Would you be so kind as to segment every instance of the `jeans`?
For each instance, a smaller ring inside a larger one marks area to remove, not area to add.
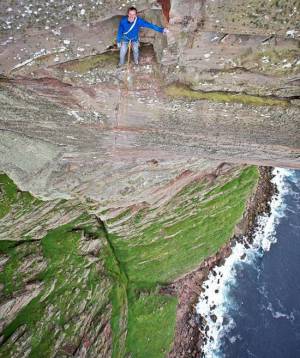
[[[126,41],[122,41],[120,51],[120,65],[124,65],[125,64],[126,56],[129,44],[130,43]],[[134,63],[137,64],[138,64],[139,56],[139,41],[131,41],[131,49],[133,53]]]

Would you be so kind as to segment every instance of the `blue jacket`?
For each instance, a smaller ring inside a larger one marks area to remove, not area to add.
[[[162,33],[164,30],[164,28],[158,26],[148,22],[143,19],[137,16],[137,20],[135,25],[133,29],[126,35],[123,34],[129,30],[133,23],[129,22],[127,16],[124,16],[121,20],[119,26],[117,37],[117,43],[119,43],[123,40],[124,41],[138,41],[139,37],[139,31],[141,27],[144,27],[149,28]]]

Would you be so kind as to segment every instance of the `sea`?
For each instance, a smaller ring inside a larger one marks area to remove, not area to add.
[[[201,294],[197,307],[197,311],[201,318],[203,331],[207,338],[202,348],[202,358],[300,358],[300,171],[275,168],[273,182],[277,185],[278,194],[274,195],[271,201],[271,215],[263,215],[259,217],[257,228],[254,235],[253,242],[248,243],[245,237],[243,243],[236,243],[232,250],[232,254],[227,258],[223,266],[214,268],[203,285],[204,290]]]

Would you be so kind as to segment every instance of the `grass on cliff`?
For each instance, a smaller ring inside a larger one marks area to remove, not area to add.
[[[279,106],[284,107],[289,105],[289,101],[287,100],[268,97],[264,97],[244,94],[239,94],[220,92],[214,91],[210,92],[198,91],[192,90],[186,86],[182,85],[171,85],[167,87],[165,91],[168,96],[174,98],[182,98],[190,100],[207,100],[215,102],[236,103],[241,103],[245,105],[262,106]]]
[[[64,335],[64,341],[69,350],[79,344],[75,328],[82,324],[80,319],[79,306],[85,304],[85,312],[96,308],[101,316],[105,314],[107,304],[112,303],[112,314],[108,313],[113,333],[113,358],[120,358],[127,354],[135,358],[163,358],[171,348],[175,327],[177,298],[159,294],[159,287],[168,283],[198,266],[204,258],[213,254],[231,237],[235,226],[242,216],[246,203],[258,180],[258,170],[254,166],[235,169],[211,182],[207,180],[195,181],[184,188],[164,206],[156,209],[144,208],[133,214],[128,210],[107,223],[108,232],[90,227],[88,215],[84,215],[76,220],[52,230],[41,240],[40,248],[47,263],[46,269],[34,277],[35,282],[43,282],[42,292],[28,304],[3,331],[4,341],[0,349],[0,355],[8,356],[13,354],[16,348],[8,338],[15,332],[17,328],[26,324],[33,337],[31,343],[32,350],[31,357],[39,357],[42,350],[44,357],[50,356],[57,339],[57,332]],[[0,281],[5,283],[5,294],[9,296],[24,284],[22,273],[15,275],[21,262],[27,251],[16,247],[14,242],[1,242],[2,252],[10,257]],[[93,235],[104,235],[106,240],[99,257],[104,265],[99,272],[95,265],[88,262],[79,252],[80,231],[72,229],[78,226]],[[109,225],[115,225],[123,234],[109,234]],[[14,191],[10,182],[6,189],[14,199]],[[26,248],[30,243],[25,242],[17,246]],[[5,213],[11,209],[9,200]],[[63,349],[62,355],[69,353]]]
[[[2,298],[9,298],[15,292],[23,288],[25,279],[26,280],[30,281],[35,279],[34,275],[30,273],[34,271],[34,266],[39,264],[34,259],[31,265],[25,269],[19,269],[23,262],[26,257],[33,256],[37,259],[40,254],[40,250],[39,243],[34,243],[30,242],[25,244],[18,245],[17,242],[7,240],[3,241],[1,239],[0,244],[0,254],[5,254],[9,259],[3,269],[0,273],[0,283],[5,284],[2,293]]]
[[[77,335],[83,322],[80,317],[83,307],[86,312],[96,312],[100,313],[109,302],[109,294],[111,287],[108,279],[103,277],[99,281],[99,272],[95,264],[91,264],[85,257],[80,254],[78,247],[81,233],[72,229],[82,222],[86,222],[89,218],[83,215],[74,221],[50,231],[40,242],[35,242],[36,246],[41,245],[44,258],[48,262],[45,270],[34,277],[31,282],[41,282],[42,290],[37,297],[33,298],[18,314],[14,320],[3,330],[4,341],[0,349],[0,356],[11,356],[16,348],[8,339],[19,327],[26,325],[32,337],[30,357],[39,357],[42,351],[44,357],[51,356],[57,339],[57,331],[65,336],[64,342],[67,349],[75,349],[78,345],[81,338]],[[2,251],[11,256],[11,259],[5,267],[4,274],[0,279],[5,285],[6,293],[11,294],[21,287],[12,287],[11,266],[17,271],[22,257],[17,255],[15,247],[7,242],[2,245]],[[27,242],[20,245],[24,247],[22,253],[26,254]],[[67,350],[60,353],[67,354]],[[90,230],[87,225],[86,230]]]
[[[62,68],[68,71],[72,71],[76,72],[80,74],[83,74],[98,67],[103,67],[108,65],[111,66],[116,66],[118,62],[119,58],[119,56],[118,52],[116,52],[108,51],[108,52],[96,55],[89,56],[82,59],[74,60],[61,64],[56,67],[61,68]]]
[[[126,239],[113,234],[111,238],[117,255],[127,273],[129,280],[144,288],[153,288],[158,283],[164,284],[170,282],[179,276],[195,268],[205,258],[216,252],[232,235],[235,226],[242,216],[245,208],[246,202],[258,179],[258,173],[256,167],[249,167],[236,174],[235,178],[210,188],[208,184],[205,190],[202,182],[193,184],[193,190],[180,193],[155,216],[149,212],[143,212],[144,219],[139,218],[138,224],[134,224],[134,218],[128,222],[123,224],[131,227],[130,232],[136,232]],[[197,194],[197,184],[200,188]],[[135,229],[131,230],[133,225]]]
[[[128,302],[128,330],[126,344],[126,351],[136,358],[149,357],[157,358],[164,357],[171,348],[175,325],[177,298],[163,296],[158,293],[158,286],[166,284],[197,267],[207,257],[215,253],[232,236],[235,226],[242,217],[246,203],[258,180],[258,168],[251,166],[231,173],[221,181],[211,184],[205,181],[194,182],[187,186],[162,208],[155,210],[142,209],[131,217],[127,210],[125,215],[120,214],[116,219],[124,232],[129,234],[125,236],[109,235],[121,268],[127,274],[128,282],[127,288]],[[117,224],[114,220],[110,220],[111,225]]]
[[[0,219],[4,217],[11,210],[12,206],[16,206],[16,208],[20,208],[24,211],[32,210],[32,206],[41,203],[39,199],[32,197],[29,192],[24,192],[20,191],[12,180],[5,174],[0,174]]]
[[[126,346],[127,353],[137,358],[147,357],[152,358],[165,357],[168,352],[169,352],[174,335],[177,301],[177,297],[164,296],[160,295],[156,292],[148,292],[142,291],[136,296],[133,292],[129,292],[128,332]]]
[[[111,326],[113,333],[112,341],[113,349],[113,357],[117,358],[122,357],[125,347],[125,342],[127,326],[126,324],[127,320],[128,296],[127,298],[128,279],[115,254],[111,245],[110,237],[105,233],[108,244],[102,249],[101,256],[103,258],[108,275],[110,276],[113,282],[113,286],[109,295],[112,306]]]

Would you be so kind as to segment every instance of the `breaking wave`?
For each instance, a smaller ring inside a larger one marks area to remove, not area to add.
[[[202,332],[205,337],[205,342],[202,348],[202,351],[205,358],[219,358],[224,357],[221,347],[222,339],[235,327],[235,323],[228,310],[238,309],[238,306],[231,294],[231,289],[237,285],[239,270],[240,265],[248,265],[255,266],[256,261],[263,256],[265,252],[270,250],[271,246],[276,242],[276,228],[280,220],[284,215],[286,208],[284,201],[284,196],[287,190],[284,184],[284,178],[292,176],[293,171],[277,168],[273,172],[274,176],[272,181],[277,187],[278,193],[273,196],[270,205],[270,215],[261,215],[258,219],[258,224],[253,236],[253,240],[250,244],[245,236],[242,242],[237,242],[232,249],[232,254],[225,261],[224,265],[220,267],[215,267],[209,274],[208,278],[203,284],[203,290],[200,296],[196,309],[201,318],[201,328]],[[268,308],[276,318],[283,317],[292,320],[294,315],[289,315],[279,312],[275,312],[271,306]],[[237,335],[230,338],[230,342],[233,343],[241,338]]]

